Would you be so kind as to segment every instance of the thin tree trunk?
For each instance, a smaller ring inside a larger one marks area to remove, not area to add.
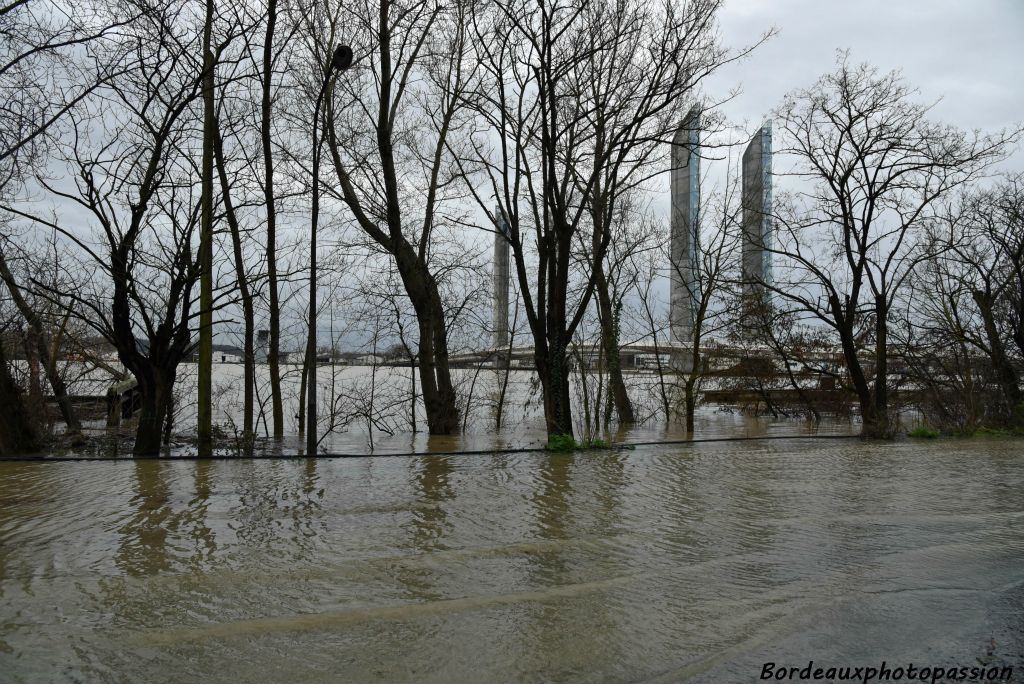
[[[174,420],[175,402],[173,394],[173,388],[174,380],[172,380],[166,405],[167,406],[163,425],[163,440],[162,444],[166,446],[170,444],[174,426]]]
[[[263,189],[267,224],[266,249],[269,307],[269,333],[267,361],[270,376],[273,438],[280,439],[284,434],[284,423],[280,365],[280,310],[276,256],[276,208],[274,190],[274,167],[271,140],[271,124],[272,108],[271,95],[273,71],[273,42],[276,25],[277,9],[277,0],[268,0],[267,15],[267,25],[263,49],[261,117],[261,140],[264,165]]]
[[[596,288],[599,307],[599,318],[601,329],[601,338],[608,364],[609,382],[609,389],[616,413],[621,424],[632,424],[635,420],[634,410],[627,391],[622,372],[619,344],[619,316],[609,292],[608,282],[603,270],[603,265],[597,262],[594,266],[596,272]]]
[[[886,298],[884,294],[878,294],[875,299],[876,333],[875,385],[874,389],[876,425],[875,429],[876,437],[890,437],[888,397],[888,380],[887,311]]]
[[[862,436],[867,437],[878,437],[880,428],[874,397],[857,354],[856,344],[851,326],[843,314],[841,305],[836,297],[832,296],[830,300],[830,306],[833,316],[836,321],[845,363],[852,383],[858,398],[862,420]]]
[[[652,342],[658,379],[659,395],[664,413],[666,425],[669,422],[671,413],[670,401],[668,395],[668,391],[665,382],[665,369],[662,362],[660,350],[657,339],[657,331],[654,318],[648,302],[649,288],[643,294],[642,299],[646,316],[650,325],[650,329],[652,334]]]
[[[994,315],[992,298],[982,291],[973,291],[972,296],[981,314],[989,349],[990,362],[997,376],[1009,410],[1008,418],[1012,421],[1015,417],[1014,411],[1024,400],[1020,387],[1020,378],[1007,353],[1005,344],[996,324]]]
[[[501,359],[502,367],[498,369],[500,374],[499,393],[496,407],[495,424],[496,431],[501,431],[502,425],[504,408],[509,380],[511,363],[512,342],[510,337],[509,349],[505,352],[499,352],[504,357]]]
[[[213,128],[215,124],[214,111],[214,61],[211,45],[213,14],[213,0],[206,0],[206,10],[203,39],[203,97],[204,109],[200,238],[200,311],[197,420],[198,454],[202,456],[212,455],[212,364],[213,342],[213,280],[212,276],[213,228],[213,154],[214,141]],[[153,432],[159,436],[160,428],[159,423]]]
[[[254,437],[253,417],[254,413],[255,361],[254,328],[255,324],[253,302],[245,268],[241,239],[241,231],[231,197],[225,164],[222,138],[217,126],[214,143],[215,159],[219,177],[224,205],[233,245],[237,284],[242,303],[244,326],[243,361],[244,366],[243,375],[243,451],[247,456],[252,453]]]
[[[700,343],[701,339],[701,327],[694,327],[694,340],[692,352],[691,367],[684,386],[685,392],[686,411],[685,420],[687,433],[692,435],[695,429],[696,387],[702,372],[701,368],[702,360]],[[703,310],[698,314],[702,317],[698,320],[703,320]]]
[[[409,366],[411,378],[410,412],[411,430],[414,435],[418,432],[418,428],[416,414],[416,396],[417,392],[416,385],[416,375],[417,371],[415,358],[406,347],[406,351],[409,357]]]
[[[306,391],[309,371],[310,367],[310,360],[308,347],[304,356],[301,370],[298,415],[298,433],[299,437],[305,436],[306,414],[306,403],[305,399],[307,395]]]

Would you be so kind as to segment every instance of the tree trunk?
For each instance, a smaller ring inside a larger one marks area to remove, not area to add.
[[[830,306],[834,320],[836,321],[845,363],[858,400],[862,419],[862,436],[869,438],[879,437],[879,419],[876,412],[875,398],[868,383],[858,356],[852,326],[848,321],[837,298],[833,295],[830,299]]]
[[[603,271],[603,264],[595,262],[596,280],[596,289],[598,297],[601,338],[608,364],[609,382],[609,390],[620,424],[631,424],[635,422],[634,410],[626,388],[622,372],[619,344],[619,313],[610,296],[607,279]]]
[[[655,324],[653,316],[650,310],[647,298],[649,291],[645,291],[642,298],[646,315],[650,324],[650,328],[654,353],[655,362],[658,380],[659,397],[666,425],[669,423],[671,415],[671,407],[665,380],[665,374],[667,370],[662,363],[661,354],[657,338],[657,328]]]
[[[267,359],[270,378],[272,414],[272,427],[274,439],[281,439],[284,434],[283,404],[279,358],[280,354],[280,310],[276,256],[276,208],[274,190],[274,171],[271,136],[273,57],[273,42],[276,25],[277,0],[268,0],[267,15],[267,25],[263,49],[261,117],[261,139],[264,167],[263,187],[267,226],[266,245],[269,309],[269,334]]]
[[[298,436],[301,437],[305,435],[306,419],[306,410],[307,382],[310,366],[310,358],[308,348],[307,349],[303,361],[300,380],[300,387],[298,405]]]
[[[241,240],[241,230],[231,197],[223,150],[223,144],[218,125],[215,129],[214,152],[226,215],[229,226],[233,248],[237,283],[242,304],[244,325],[243,360],[243,439],[242,449],[244,454],[251,455],[254,441],[254,403],[255,369],[254,329],[255,323],[253,300],[246,273]]]
[[[692,372],[688,377],[684,385],[686,408],[685,421],[687,433],[692,435],[695,430],[695,405],[696,395],[695,388],[698,377]]]
[[[1020,378],[1009,357],[1002,337],[995,322],[994,303],[991,296],[986,293],[976,290],[971,293],[981,314],[989,349],[990,361],[998,379],[1007,405],[1008,417],[1011,422],[1022,417],[1017,414],[1017,408],[1024,400],[1020,386]]]
[[[687,434],[693,435],[695,428],[696,387],[704,371],[703,364],[701,343],[703,338],[702,331],[704,318],[706,311],[706,305],[702,304],[697,313],[695,326],[693,332],[690,369],[684,385],[685,397],[686,404],[685,409],[686,413],[685,418]]]
[[[38,435],[23,401],[21,389],[10,374],[2,344],[0,346],[0,401],[3,405],[3,410],[0,410],[0,455],[17,455],[35,451],[39,445]]]
[[[138,375],[141,403],[133,452],[133,456],[150,456],[159,455],[162,444],[162,437],[169,408],[171,404],[173,385],[173,380],[158,368],[152,368]]]
[[[411,430],[414,435],[418,432],[416,413],[416,393],[417,395],[416,378],[417,370],[414,356],[410,352],[406,346],[406,351],[409,358],[410,380],[411,384],[410,405],[410,420]]]
[[[498,396],[495,411],[495,430],[499,432],[502,428],[504,408],[509,380],[511,360],[511,353],[502,354],[502,367],[497,371],[500,375]]]
[[[867,381],[864,371],[856,352],[856,345],[851,331],[841,330],[840,335],[846,366],[857,397],[862,419],[862,436],[872,438],[880,436],[878,430],[878,418],[876,412],[875,399]]]
[[[458,412],[455,403],[455,394],[450,379],[446,363],[442,364],[438,362],[437,336],[436,326],[429,316],[422,316],[418,322],[420,341],[418,356],[421,391],[427,416],[429,435],[443,435],[452,434],[458,430]]]
[[[449,369],[445,320],[443,307],[437,285],[427,268],[407,242],[402,241],[395,251],[396,263],[406,291],[414,307],[419,333],[418,363],[422,396],[427,417],[428,431],[430,435],[443,435],[454,434],[459,428],[459,418],[455,393]]]
[[[211,44],[213,13],[213,0],[206,0],[206,12],[203,39],[203,97],[204,109],[201,178],[202,187],[199,249],[200,253],[200,312],[199,338],[197,422],[198,452],[200,456],[212,455],[212,370],[213,338],[213,207],[214,105],[214,60]],[[158,425],[154,431],[158,436],[160,431]]]
[[[886,298],[884,294],[878,294],[875,299],[876,331],[875,358],[874,407],[875,423],[872,436],[886,438],[891,436],[890,432],[888,398],[888,382],[887,309]]]
[[[535,356],[536,364],[543,391],[545,418],[548,436],[561,435],[573,436],[573,429],[570,396],[570,378],[568,353],[565,347],[552,345],[545,354]]]

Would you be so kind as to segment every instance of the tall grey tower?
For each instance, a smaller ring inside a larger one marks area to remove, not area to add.
[[[494,330],[494,348],[499,351],[507,346],[509,338],[508,320],[509,312],[510,267],[509,260],[509,244],[508,240],[509,226],[507,219],[500,206],[495,207],[496,226],[494,248],[494,264],[493,268],[494,292],[493,326]]]
[[[742,261],[743,301],[748,304],[756,303],[760,298],[769,299],[763,284],[772,282],[772,254],[773,230],[771,218],[772,190],[772,143],[770,122],[766,122],[749,143],[742,157]]]
[[[688,113],[673,137],[671,157],[670,275],[670,304],[669,323],[670,343],[674,346],[688,348],[692,345],[694,318],[699,285],[696,269],[699,245],[700,165],[699,153],[701,117],[698,107],[693,107]]]

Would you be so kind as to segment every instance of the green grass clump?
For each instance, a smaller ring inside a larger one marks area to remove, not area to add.
[[[939,437],[941,433],[938,431],[922,425],[909,432],[908,436],[913,438],[926,439],[934,439]]]
[[[574,437],[570,434],[555,434],[549,436],[546,449],[550,451],[561,452],[567,452],[576,450],[579,446]]]
[[[611,448],[610,443],[606,440],[598,438],[578,442],[571,434],[556,434],[550,436],[546,445],[547,450],[555,452],[569,452],[578,450],[595,449],[606,449]]]
[[[1024,436],[1024,429],[1018,427],[1014,428],[981,427],[974,431],[973,436],[982,437],[1009,437]]]

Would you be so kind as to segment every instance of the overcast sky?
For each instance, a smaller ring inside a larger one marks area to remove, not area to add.
[[[924,102],[943,98],[934,111],[934,118],[963,128],[993,130],[1024,121],[1024,0],[726,0],[720,19],[724,45],[735,47],[754,43],[767,27],[775,27],[779,33],[742,62],[730,65],[707,84],[710,92],[721,98],[735,85],[742,86],[742,94],[724,106],[724,113],[735,123],[749,122],[751,129],[792,89],[806,87],[834,66],[836,49],[850,49],[852,62],[869,62],[886,70],[901,68],[910,84],[920,89]],[[1019,151],[1011,162],[1012,168],[1024,170],[1024,156]]]

